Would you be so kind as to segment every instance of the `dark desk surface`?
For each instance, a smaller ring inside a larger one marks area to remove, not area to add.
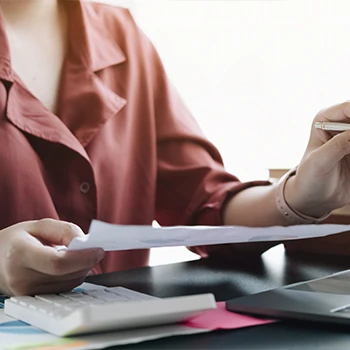
[[[160,297],[167,297],[210,292],[214,294],[218,302],[300,281],[321,277],[342,270],[350,269],[350,258],[336,258],[331,256],[313,257],[306,259],[285,256],[283,246],[278,246],[265,253],[261,259],[251,260],[244,263],[220,263],[207,259],[190,262],[138,269],[121,272],[90,277],[87,281],[108,286],[122,286]],[[120,349],[248,349],[350,349],[350,329],[327,325],[305,323],[279,322],[279,323],[231,331],[219,331],[203,334],[188,336],[179,336],[141,343],[118,347]]]

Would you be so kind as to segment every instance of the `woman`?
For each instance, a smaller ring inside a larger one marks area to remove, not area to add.
[[[76,252],[59,252],[52,246],[70,243],[71,239],[87,232],[92,218],[122,224],[150,224],[154,218],[162,225],[235,225],[262,226],[320,222],[332,210],[349,202],[350,195],[346,180],[349,175],[348,161],[350,133],[344,132],[333,137],[324,131],[312,130],[308,146],[296,174],[291,173],[277,186],[261,181],[243,183],[224,170],[220,154],[205,138],[194,120],[168,81],[156,51],[138,28],[127,10],[99,4],[67,0],[37,0],[19,1],[0,0],[1,15],[0,24],[0,196],[1,200],[0,237],[0,291],[9,295],[57,292],[68,290],[81,283],[91,270],[100,273],[147,265],[149,252],[145,250],[105,253],[99,249]],[[344,103],[319,112],[315,120],[347,121],[350,114],[350,103]],[[202,255],[211,253],[201,250]]]

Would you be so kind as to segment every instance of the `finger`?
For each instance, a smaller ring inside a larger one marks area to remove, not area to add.
[[[84,278],[89,275],[88,274],[92,270],[88,268],[71,273],[60,276],[51,276],[34,270],[28,269],[27,268],[27,273],[28,277],[24,278],[23,281],[25,284],[29,285],[33,284],[33,281],[35,281],[34,284],[48,284],[59,281],[62,282],[71,280]]]
[[[199,255],[202,258],[207,258],[208,256],[208,248],[205,246],[193,246],[191,247],[187,247],[188,250],[194,253]]]
[[[85,235],[78,225],[68,222],[51,219],[42,219],[42,220],[26,222],[24,226],[23,226],[26,231],[32,235],[37,238],[48,242],[52,244],[68,246],[72,239],[76,237],[84,237]]]
[[[60,276],[86,269],[90,269],[104,257],[104,251],[99,248],[89,249],[78,251],[58,251],[52,247],[33,244],[27,245],[27,249],[22,249],[22,265],[42,273],[54,276]]]
[[[70,280],[50,282],[46,284],[39,284],[32,287],[29,292],[18,293],[15,295],[35,295],[42,294],[61,293],[70,291],[84,282],[85,277],[80,277],[82,278],[78,278]]]
[[[317,149],[313,151],[314,158],[317,163],[317,168],[321,171],[327,172],[334,168],[344,157],[350,154],[350,131],[345,131],[336,135],[324,144]]]
[[[89,272],[88,269],[65,275],[61,276],[50,276],[30,269],[22,270],[22,276],[18,276],[13,275],[11,281],[8,281],[10,293],[12,295],[32,295],[38,292],[38,288],[48,285],[57,284],[63,285],[69,284],[73,281],[84,281]]]
[[[316,118],[316,120],[324,121],[343,122],[350,122],[350,101],[346,101],[346,102],[339,104],[334,105],[330,107],[319,112]]]
[[[324,122],[322,121],[345,122],[350,122],[350,102],[345,102],[340,104],[334,105],[326,109],[320,111],[317,115],[314,121],[319,121]],[[337,132],[333,132],[317,129],[312,124],[311,133],[314,137],[310,137],[308,144],[308,149],[313,150],[321,146],[328,141],[333,137],[339,133]]]

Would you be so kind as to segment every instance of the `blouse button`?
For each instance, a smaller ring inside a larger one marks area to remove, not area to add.
[[[82,182],[80,185],[80,190],[83,194],[87,194],[90,190],[91,189],[91,185],[87,182]]]

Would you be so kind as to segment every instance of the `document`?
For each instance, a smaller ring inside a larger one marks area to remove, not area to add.
[[[175,246],[193,246],[249,242],[280,241],[321,237],[339,233],[346,231],[350,231],[350,225],[325,224],[313,225],[308,225],[260,227],[226,226],[182,226],[164,227],[116,225],[94,220],[91,225],[89,232],[85,237],[73,239],[69,245],[67,250],[80,250],[88,248],[102,248],[106,251],[125,250]]]

